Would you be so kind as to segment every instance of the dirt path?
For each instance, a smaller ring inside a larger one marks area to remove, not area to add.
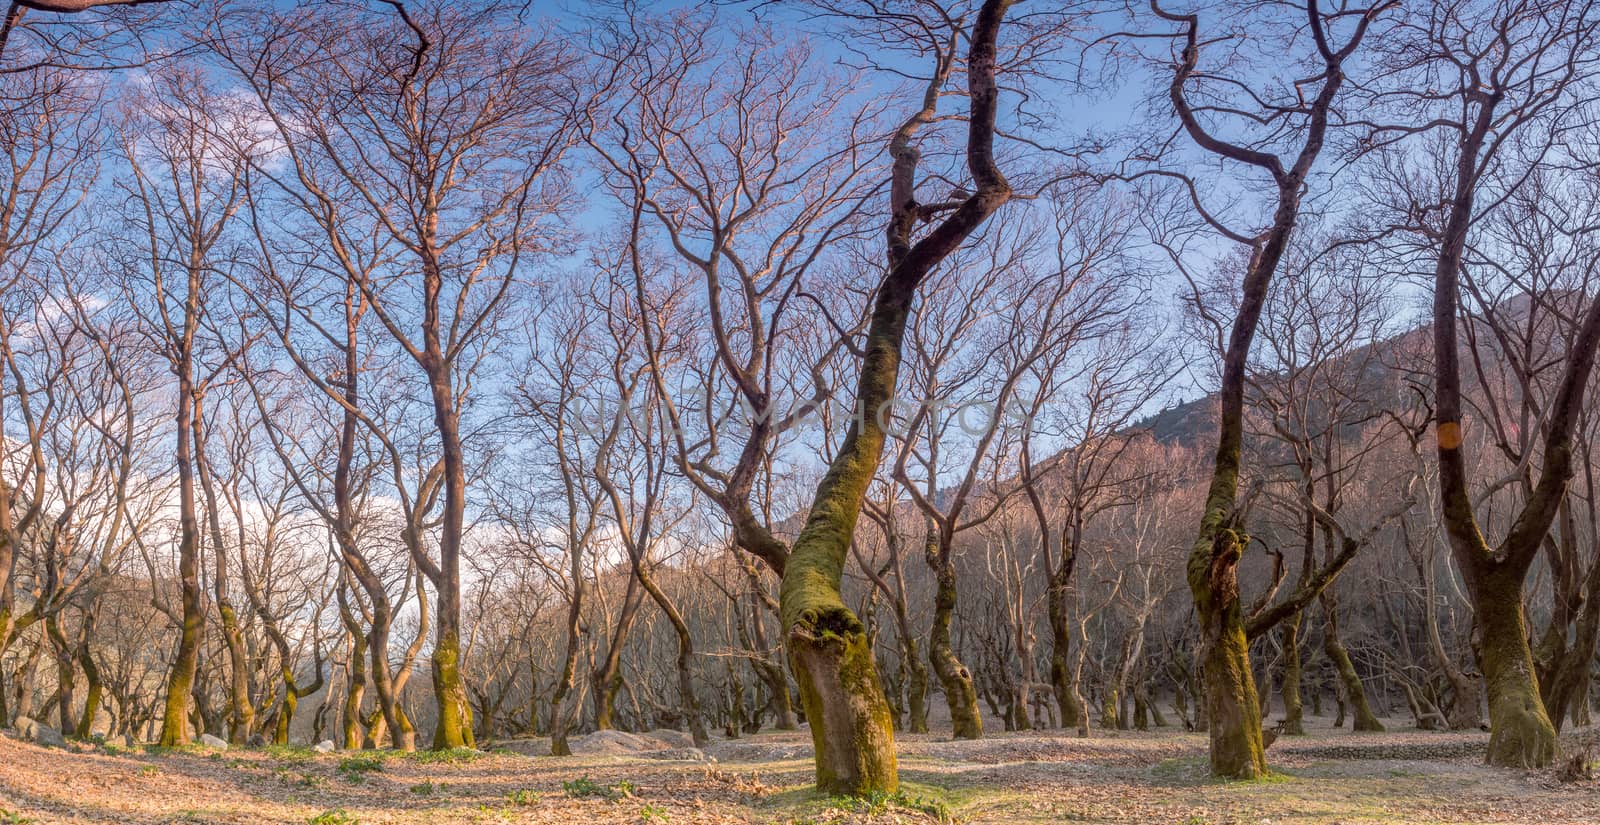
[[[828,800],[809,790],[810,766],[805,734],[771,734],[711,745],[706,751],[716,762],[607,755],[558,759],[508,751],[443,759],[430,755],[316,754],[304,750],[167,752],[43,749],[0,736],[0,823],[313,823],[319,825],[402,823],[615,823],[794,825],[957,821],[976,823],[1173,823],[1177,825],[1332,823],[1600,823],[1600,782],[1561,784],[1546,773],[1491,769],[1480,764],[1485,735],[1412,732],[1361,736],[1321,729],[1310,736],[1282,739],[1268,754],[1278,774],[1257,783],[1218,783],[1206,778],[1202,736],[1173,732],[1111,735],[1085,740],[1053,733],[999,735],[977,742],[952,742],[924,736],[901,740],[902,796],[891,800]],[[537,753],[537,741],[517,749]]]

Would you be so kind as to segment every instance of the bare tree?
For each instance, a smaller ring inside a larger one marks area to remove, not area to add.
[[[1200,188],[1190,176],[1166,168],[1136,173],[1173,179],[1192,199],[1194,211],[1208,227],[1248,251],[1237,302],[1225,318],[1202,310],[1217,335],[1217,348],[1222,352],[1218,441],[1212,481],[1188,567],[1188,578],[1201,624],[1201,657],[1205,673],[1212,773],[1219,776],[1250,778],[1267,771],[1261,739],[1260,705],[1250,665],[1236,570],[1248,542],[1237,497],[1241,468],[1246,364],[1268,292],[1298,221],[1306,187],[1328,139],[1332,115],[1346,81],[1345,63],[1359,50],[1372,24],[1392,2],[1325,10],[1314,0],[1291,12],[1271,4],[1252,5],[1218,23],[1218,34],[1201,35],[1201,14],[1168,12],[1153,0],[1150,8],[1159,19],[1175,25],[1172,79],[1166,92],[1183,132],[1203,152],[1268,180],[1270,222],[1264,229],[1238,231],[1222,222],[1229,216],[1203,201]],[[1246,34],[1246,29],[1270,31],[1275,25],[1310,37],[1310,55],[1298,59],[1314,66],[1312,78],[1291,88],[1261,89],[1236,74],[1199,68],[1202,55],[1224,30],[1239,33],[1250,43],[1281,58],[1283,42],[1298,46],[1308,37],[1289,35],[1286,41]]]
[[[1474,606],[1491,721],[1490,762],[1498,765],[1543,766],[1560,753],[1555,731],[1539,693],[1521,598],[1523,583],[1558,514],[1574,470],[1573,438],[1600,337],[1600,300],[1589,305],[1577,327],[1542,422],[1541,469],[1501,540],[1491,546],[1482,529],[1470,489],[1461,370],[1461,301],[1464,268],[1477,265],[1466,254],[1476,227],[1540,164],[1558,161],[1563,136],[1585,117],[1575,88],[1596,71],[1600,12],[1593,3],[1516,2],[1486,6],[1459,2],[1408,18],[1386,66],[1403,85],[1376,93],[1374,101],[1404,107],[1395,123],[1371,121],[1368,144],[1379,149],[1414,136],[1440,135],[1440,147],[1451,161],[1435,197],[1408,205],[1399,224],[1423,235],[1432,263],[1434,368],[1439,484],[1446,533]]]
[[[410,518],[406,540],[418,568],[434,587],[436,602],[432,670],[439,715],[432,742],[436,749],[472,745],[470,710],[461,677],[460,567],[467,508],[468,461],[461,420],[470,400],[473,374],[488,356],[521,263],[547,239],[540,221],[557,211],[562,187],[555,166],[569,142],[567,53],[551,35],[535,36],[523,27],[508,36],[499,25],[507,12],[493,7],[397,6],[390,15],[334,7],[322,15],[263,15],[223,42],[221,53],[250,85],[291,162],[285,174],[260,166],[255,174],[272,179],[323,236],[340,274],[357,287],[368,310],[422,373],[434,421],[441,502],[435,560],[422,521]],[[377,237],[374,247],[355,247],[353,237]],[[389,45],[403,38],[412,45],[399,56]]]
[[[230,266],[229,228],[243,201],[243,181],[247,160],[234,149],[249,144],[238,133],[247,124],[205,84],[201,74],[192,68],[176,68],[158,76],[146,92],[133,100],[118,135],[122,153],[134,173],[124,186],[135,208],[130,222],[141,237],[127,244],[125,295],[143,308],[151,346],[168,361],[176,379],[175,454],[179,502],[179,573],[182,587],[181,636],[169,680],[160,743],[171,746],[189,742],[188,713],[204,628],[199,565],[202,544],[196,486],[195,433],[199,400],[236,354],[236,342],[208,339],[203,330],[207,294],[225,283],[216,273]]]

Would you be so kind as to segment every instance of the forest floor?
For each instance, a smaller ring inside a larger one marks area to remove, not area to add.
[[[96,748],[50,750],[0,736],[0,823],[310,823],[314,825],[401,823],[615,823],[797,825],[892,823],[1172,823],[1176,825],[1332,823],[1600,823],[1600,781],[1558,782],[1553,773],[1489,768],[1481,763],[1487,735],[1401,731],[1369,735],[1332,730],[1319,718],[1307,737],[1281,737],[1268,753],[1275,774],[1256,782],[1220,782],[1207,777],[1204,736],[1178,732],[1098,732],[1089,740],[1058,732],[998,734],[977,742],[953,742],[934,736],[902,736],[899,745],[903,792],[893,799],[833,800],[810,791],[809,741],[804,733],[776,733],[711,743],[704,752],[716,762],[666,758],[699,753],[672,749],[644,757],[613,741],[610,752],[552,759],[543,740],[516,740],[491,753],[418,754],[316,753],[304,748],[229,751]],[[1595,730],[1577,734],[1592,743]]]

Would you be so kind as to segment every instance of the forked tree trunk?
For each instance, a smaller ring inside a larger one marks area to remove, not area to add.
[[[1534,664],[1527,638],[1527,625],[1521,595],[1523,574],[1503,569],[1475,581],[1471,588],[1478,611],[1481,662],[1488,692],[1491,730],[1488,758],[1490,764],[1517,767],[1539,767],[1551,764],[1560,752],[1555,730],[1532,677]]]
[[[1325,142],[1329,111],[1345,78],[1341,62],[1358,48],[1373,17],[1384,7],[1372,7],[1360,17],[1349,40],[1337,50],[1325,39],[1324,20],[1314,3],[1308,3],[1309,25],[1317,27],[1316,46],[1325,64],[1316,96],[1308,103],[1303,143],[1290,168],[1275,155],[1222,140],[1207,131],[1187,98],[1186,86],[1195,72],[1201,48],[1198,16],[1171,14],[1152,6],[1158,16],[1183,26],[1184,49],[1168,90],[1183,127],[1193,141],[1206,150],[1267,172],[1274,179],[1276,202],[1270,226],[1254,239],[1222,360],[1217,449],[1198,533],[1187,562],[1187,577],[1200,623],[1199,657],[1204,673],[1212,774],[1249,780],[1266,773],[1259,700],[1249,660],[1249,646],[1241,609],[1237,566],[1248,542],[1241,515],[1236,509],[1242,449],[1244,384],[1247,362],[1268,290],[1297,222],[1304,185]]]
[[[855,400],[855,416],[814,495],[812,506],[784,569],[780,591],[780,613],[791,663],[813,737],[818,788],[826,792],[856,794],[897,791],[898,777],[891,716],[864,626],[840,598],[841,577],[867,488],[876,473],[885,441],[884,415],[895,391],[906,323],[916,291],[931,270],[951,254],[1011,196],[1010,188],[994,162],[993,143],[998,102],[996,42],[1001,23],[1013,0],[985,0],[973,23],[966,65],[970,105],[966,160],[977,189],[914,245],[911,234],[924,216],[915,199],[915,172],[920,153],[909,143],[914,132],[934,117],[939,93],[937,82],[929,87],[923,106],[892,138],[891,218],[888,230],[889,268],[879,286],[866,335]]]
[[[1573,471],[1572,439],[1600,340],[1600,297],[1590,304],[1570,345],[1563,373],[1547,413],[1541,468],[1537,482],[1498,548],[1490,548],[1480,530],[1471,501],[1465,449],[1457,325],[1462,259],[1474,211],[1476,189],[1488,135],[1499,117],[1495,109],[1503,97],[1499,93],[1481,95],[1461,134],[1452,196],[1434,274],[1433,315],[1437,449],[1443,524],[1474,607],[1491,727],[1489,763],[1509,767],[1544,767],[1561,753],[1555,730],[1540,698],[1522,603],[1522,585],[1565,497]]]

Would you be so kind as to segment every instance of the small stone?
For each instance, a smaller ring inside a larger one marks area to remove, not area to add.
[[[314,745],[312,749],[318,753],[329,753],[336,749],[333,740],[323,740]]]
[[[199,743],[204,746],[215,749],[224,750],[228,749],[228,744],[224,739],[209,734],[202,734],[199,739]]]

